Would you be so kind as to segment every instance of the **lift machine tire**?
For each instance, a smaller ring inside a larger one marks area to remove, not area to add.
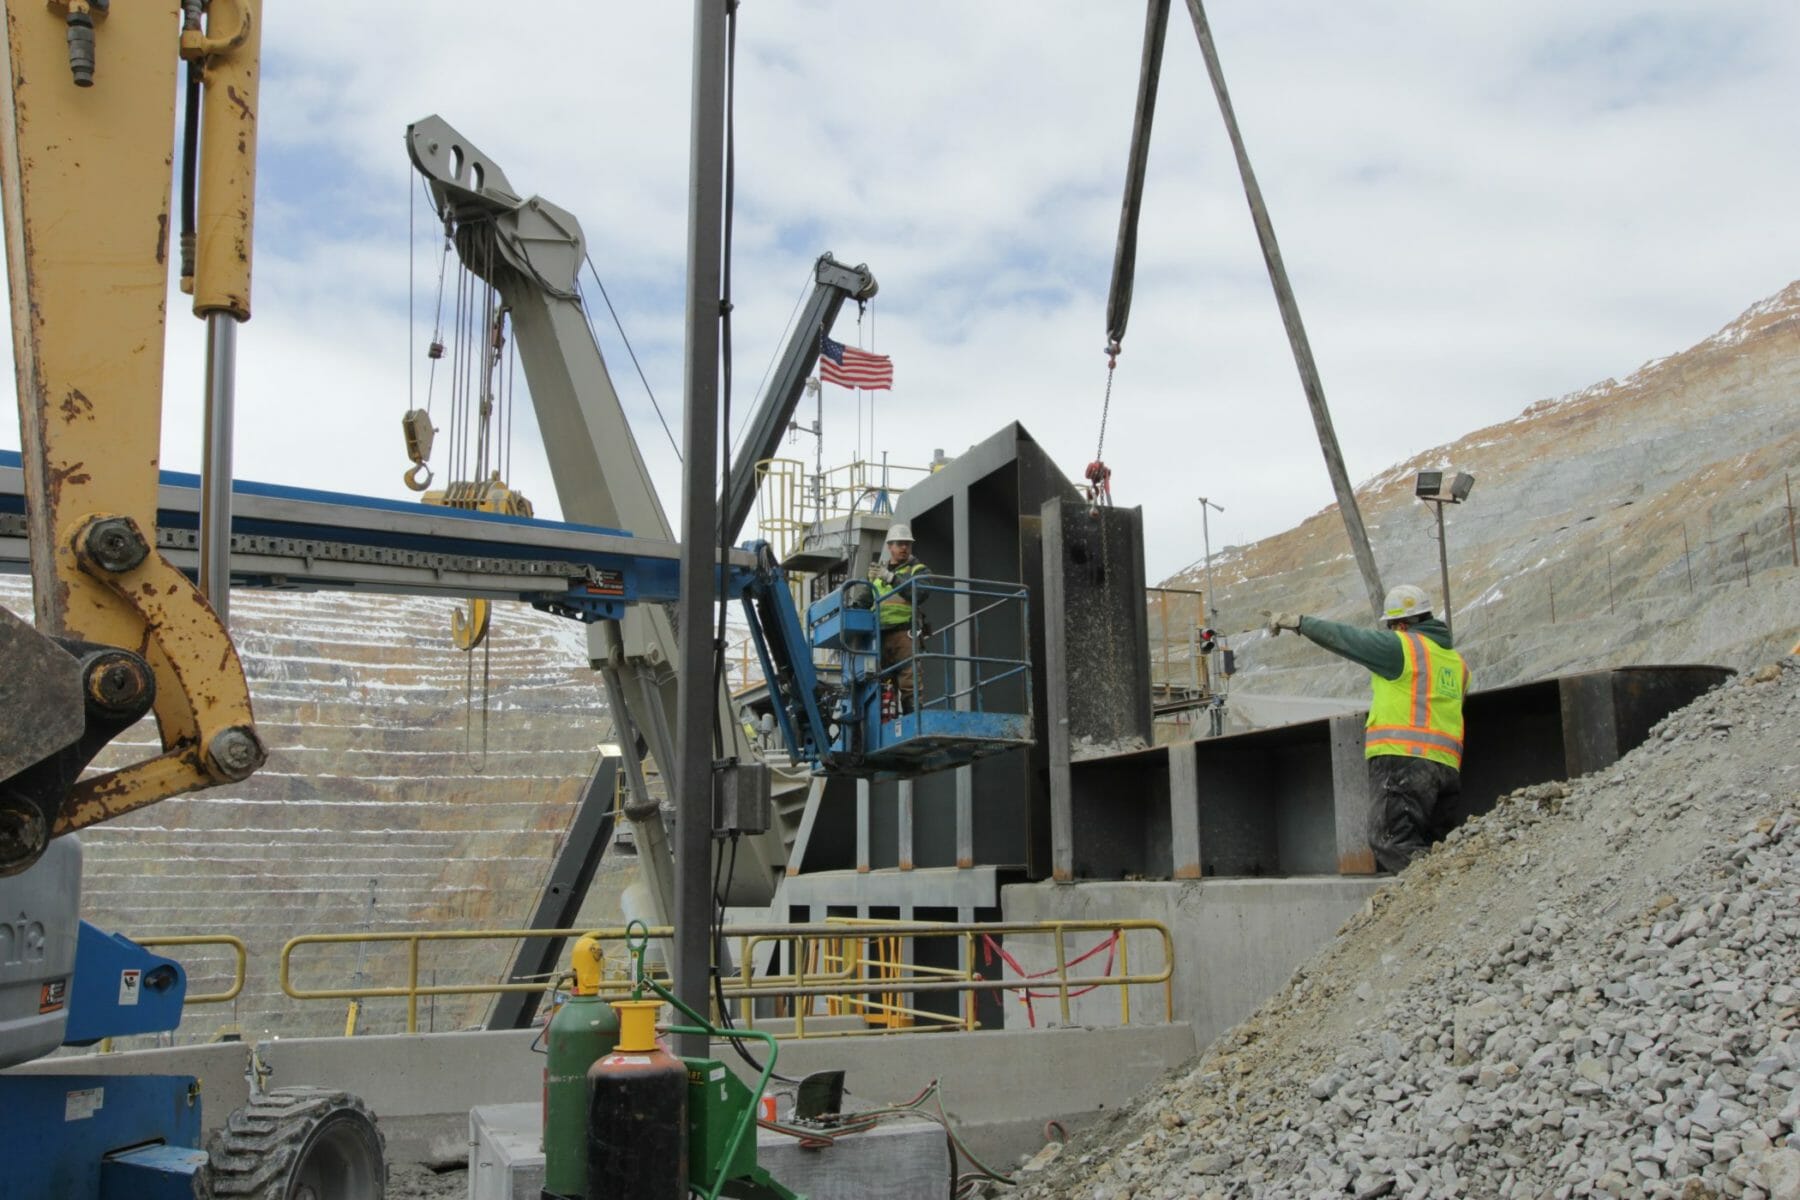
[[[359,1098],[342,1091],[317,1087],[288,1087],[268,1090],[234,1113],[209,1142],[211,1197],[256,1200],[382,1200],[385,1190],[384,1140],[369,1109]]]

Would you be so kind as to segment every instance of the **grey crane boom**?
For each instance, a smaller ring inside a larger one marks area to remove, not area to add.
[[[851,299],[861,304],[874,297],[879,285],[866,265],[846,266],[826,251],[814,265],[815,288],[800,315],[767,388],[753,416],[732,467],[728,491],[721,500],[718,544],[735,544],[754,503],[757,489],[756,464],[773,456],[792,418],[806,381],[818,359],[820,336],[829,331],[845,301]]]

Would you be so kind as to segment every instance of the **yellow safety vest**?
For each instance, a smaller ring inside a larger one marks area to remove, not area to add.
[[[874,584],[879,606],[881,628],[885,630],[900,627],[911,626],[913,612],[913,600],[916,589],[909,589],[903,596],[890,600],[886,599],[910,578],[919,574],[930,574],[925,564],[916,559],[894,569],[894,583],[890,585],[883,580],[877,579]]]
[[[1365,732],[1365,756],[1394,755],[1425,758],[1460,769],[1464,729],[1462,704],[1470,676],[1462,656],[1413,631],[1396,631],[1401,638],[1405,664],[1401,674],[1393,681],[1372,675],[1372,701]]]

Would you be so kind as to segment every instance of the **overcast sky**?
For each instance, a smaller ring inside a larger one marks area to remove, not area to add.
[[[1209,11],[1243,129],[1281,241],[1353,478],[1698,340],[1799,274],[1800,6],[1789,0],[1463,4],[1407,0],[1214,0]],[[1104,313],[1142,34],[1142,4],[1095,0],[854,2],[745,0],[740,14],[735,285],[738,411],[749,406],[819,251],[871,265],[882,291],[860,329],[847,309],[835,336],[893,355],[898,387],[874,400],[875,448],[903,464],[958,451],[1018,418],[1075,478],[1094,453],[1105,381]],[[515,186],[574,211],[656,396],[679,436],[692,5],[676,1],[513,6],[463,0],[310,5],[270,0],[265,43],[254,318],[240,338],[239,476],[405,498],[400,417],[428,335],[440,250],[403,149],[407,122],[438,112],[502,165]],[[1145,506],[1152,577],[1201,557],[1200,493],[1226,507],[1211,523],[1215,548],[1281,531],[1333,499],[1190,23],[1178,0],[1172,18],[1144,209],[1135,305],[1114,388],[1106,453],[1119,503]],[[164,465],[197,469],[201,327],[184,317],[172,324]],[[675,456],[615,335],[603,329],[608,360],[672,517],[680,486]],[[870,431],[852,392],[826,388],[826,463],[847,462]],[[557,509],[533,430],[521,430],[512,475],[545,516]]]

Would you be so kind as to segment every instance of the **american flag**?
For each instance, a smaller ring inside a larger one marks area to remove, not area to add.
[[[821,380],[848,388],[879,389],[891,389],[893,385],[893,367],[889,357],[870,353],[848,346],[822,335],[820,342],[819,371]]]

